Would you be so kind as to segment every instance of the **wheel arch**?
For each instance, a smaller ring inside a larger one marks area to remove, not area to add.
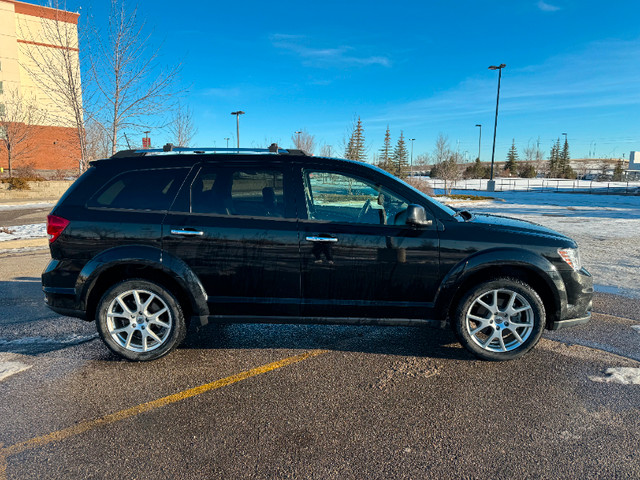
[[[121,281],[132,278],[140,278],[160,284],[166,288],[174,295],[181,305],[187,322],[195,315],[208,315],[207,299],[204,289],[198,278],[185,263],[155,248],[141,246],[137,248],[128,247],[111,249],[99,255],[86,264],[79,275],[76,290],[78,297],[86,312],[86,319],[90,321],[94,320],[97,306],[102,296],[108,288]]]
[[[566,305],[566,287],[555,267],[546,259],[529,251],[518,249],[505,249],[488,252],[469,258],[455,266],[450,272],[442,283],[436,299],[436,309],[441,318],[450,319],[458,303],[464,294],[476,285],[496,278],[507,277],[518,279],[530,285],[542,299],[546,314],[546,328],[550,327],[561,315],[563,300]]]

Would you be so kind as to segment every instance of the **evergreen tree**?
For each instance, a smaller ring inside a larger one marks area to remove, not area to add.
[[[517,166],[518,155],[517,150],[515,144],[515,139],[513,139],[512,144],[507,156],[507,160],[504,167],[504,170],[509,170],[512,175],[517,175],[518,164]]]
[[[549,162],[549,173],[550,177],[557,177],[561,176],[560,154],[560,139],[558,138],[556,142],[552,146],[550,151]]]
[[[389,126],[388,125],[385,134],[383,147],[380,149],[379,164],[380,168],[382,168],[388,171],[391,170],[392,149],[391,144],[391,138]]]
[[[393,157],[393,174],[401,178],[405,178],[408,165],[408,157],[406,145],[402,130],[394,150]]]
[[[350,136],[345,153],[345,158],[352,160],[363,162],[366,161],[364,130],[362,124],[360,117],[359,116],[357,121]]]
[[[565,136],[565,141],[563,147],[561,151],[559,149],[559,167],[558,169],[561,176],[565,178],[571,178],[573,171],[570,165],[569,147],[567,138]],[[559,146],[559,139],[558,141],[558,148]]]
[[[623,162],[622,158],[621,160],[619,160],[615,167],[613,171],[613,175],[612,180],[615,181],[623,181],[624,175]]]

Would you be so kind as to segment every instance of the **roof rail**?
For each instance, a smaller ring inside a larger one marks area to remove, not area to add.
[[[179,153],[223,153],[271,153],[286,154],[290,152],[289,150],[278,148],[277,144],[273,144],[268,148],[231,148],[209,147],[176,147],[171,143],[165,145],[160,149],[144,149],[132,151],[127,151],[127,153],[144,154],[166,153],[170,152]]]

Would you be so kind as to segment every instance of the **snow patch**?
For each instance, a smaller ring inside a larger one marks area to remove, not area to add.
[[[603,377],[593,376],[588,377],[594,382],[615,383],[626,385],[640,385],[640,368],[628,367],[613,367],[615,368],[610,368],[605,371],[606,376]]]
[[[640,325],[634,325],[630,327],[636,331],[636,332],[640,333]]]
[[[48,208],[54,206],[56,202],[46,202],[42,203],[36,203],[14,204],[6,204],[0,205],[0,211],[14,210],[31,209],[35,209]]]
[[[15,226],[9,226],[4,228],[5,232],[0,232],[0,242],[14,240],[46,237],[47,236],[45,223],[37,223],[39,224],[34,224]],[[9,232],[11,233],[4,233]]]
[[[0,382],[7,378],[15,374],[28,369],[31,368],[31,365],[27,365],[21,362],[15,361],[15,355],[8,353],[0,353]]]

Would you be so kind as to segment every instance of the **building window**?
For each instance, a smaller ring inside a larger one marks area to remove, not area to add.
[[[0,94],[4,93],[3,92],[3,83],[4,82],[0,81]]]
[[[7,126],[3,125],[0,125],[0,140],[6,140],[7,138],[8,131],[7,130]]]
[[[0,117],[4,117],[6,114],[6,108],[5,104],[1,103],[0,104]]]

